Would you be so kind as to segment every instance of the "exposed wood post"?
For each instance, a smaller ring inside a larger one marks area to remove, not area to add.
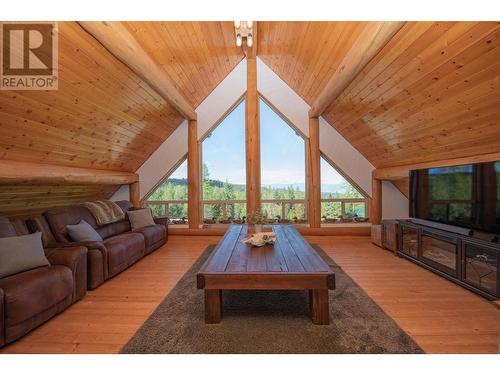
[[[140,196],[140,184],[137,180],[137,182],[134,182],[129,185],[129,197],[131,204],[132,202],[133,207],[138,208],[142,207],[142,204]]]
[[[372,224],[377,225],[381,223],[382,217],[382,182],[380,179],[376,179],[372,174],[372,196],[370,202],[371,202],[370,211],[370,220]]]
[[[112,54],[148,83],[155,90],[184,117],[190,120],[196,119],[196,114],[194,109],[191,105],[176,88],[174,84],[166,73],[150,55],[146,52],[135,38],[125,26],[120,22],[98,21],[100,22],[78,22],[82,27],[95,38]]]
[[[308,179],[308,218],[310,227],[317,228],[321,226],[321,188],[320,165],[319,127],[319,117],[311,117],[309,120],[309,141],[307,149],[308,153],[307,163],[308,161],[308,171],[307,175]]]
[[[188,123],[188,219],[190,228],[198,228],[200,223],[200,199],[201,191],[200,187],[201,183],[200,166],[200,145],[198,139],[198,128],[196,120],[189,120]]]
[[[261,209],[261,198],[260,153],[260,137],[259,114],[259,108],[257,88],[257,66],[255,56],[247,57],[247,81],[246,104],[246,177],[247,199],[247,213],[251,213]]]

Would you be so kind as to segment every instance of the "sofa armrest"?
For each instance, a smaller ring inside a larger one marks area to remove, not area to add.
[[[53,248],[68,248],[81,247],[85,247],[90,250],[91,249],[97,249],[101,250],[106,251],[106,248],[103,242],[97,241],[82,241],[78,242],[69,242],[65,243],[61,242],[57,243],[55,247]]]
[[[87,287],[87,255],[88,251],[86,247],[80,246],[69,247],[65,246],[66,247],[50,248],[45,249],[46,255],[51,265],[62,265],[71,269],[73,275],[74,283],[73,302],[82,299],[86,293]]]
[[[165,243],[166,241],[167,243],[169,234],[168,233],[169,222],[169,218],[165,216],[163,217],[155,217],[154,220],[156,224],[164,225],[166,230],[166,234]]]
[[[0,288],[0,348],[4,346],[5,344],[5,317],[4,298],[4,293],[3,289]]]
[[[88,259],[87,263],[88,269],[88,276],[87,280],[89,288],[93,289],[102,284],[107,279],[109,274],[108,269],[108,252],[106,247],[103,242],[97,241],[82,241],[80,242],[58,243],[56,247],[69,247],[82,246],[88,248]]]
[[[164,226],[168,227],[168,223],[169,221],[168,217],[154,217],[154,222],[157,224],[166,225]]]

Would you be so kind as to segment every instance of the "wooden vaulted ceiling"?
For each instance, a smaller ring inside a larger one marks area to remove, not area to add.
[[[5,159],[39,162],[60,165],[129,171],[135,171],[182,122],[182,118],[166,101],[77,24],[72,22],[59,22],[59,89],[55,91],[0,91],[0,158]],[[240,49],[223,47],[229,45],[228,34],[233,31],[231,22],[204,23],[141,22],[126,24],[144,47],[163,68],[185,98],[196,107],[244,57]]]
[[[123,22],[145,50],[153,57],[175,84],[177,88],[195,109],[227,75],[244,57],[242,50],[235,45],[234,27],[232,22]]]
[[[327,109],[322,116],[376,167],[381,167],[455,158],[500,151],[500,22],[407,22]],[[294,22],[261,22],[259,32],[259,56],[273,70],[309,104],[313,103],[363,27],[364,23]]]
[[[34,162],[58,165],[134,172],[183,121],[179,113],[145,82],[115,57],[76,22],[59,22],[59,89],[55,91],[0,91],[0,159]],[[234,46],[233,26],[231,22],[129,22],[126,26],[171,79],[180,93],[195,107],[203,100],[244,57],[242,51]],[[118,186],[66,185],[26,185],[22,186],[2,185],[0,189],[0,214],[40,211],[52,206],[109,198]]]
[[[340,64],[347,53],[363,30],[365,23],[361,22],[259,22],[258,56],[274,71],[297,93],[310,105],[324,88],[328,81]]]
[[[400,165],[500,151],[500,22],[407,22],[330,105],[322,115],[336,129],[376,167]],[[156,91],[113,55],[76,22],[59,22],[59,90],[46,92],[32,91],[0,91],[0,159],[24,161],[110,170],[135,171],[182,122],[181,116]],[[233,22],[123,22],[126,28],[166,74],[179,92],[193,107],[197,107],[244,57],[243,51],[235,46]],[[365,22],[258,22],[258,56],[310,105],[317,99],[336,70],[343,69],[343,59],[369,24]],[[117,187],[73,186],[64,197],[64,187],[39,185],[22,187],[0,186],[0,213],[17,211],[34,201],[47,206],[109,197]],[[406,190],[403,182],[399,188]]]
[[[157,94],[111,55],[76,23],[59,23],[59,89],[54,91],[0,91],[0,158],[5,159],[101,169],[134,171],[141,163],[181,122],[180,116]]]

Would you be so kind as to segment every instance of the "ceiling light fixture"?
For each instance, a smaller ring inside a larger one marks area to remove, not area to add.
[[[248,47],[252,47],[253,43],[253,21],[234,21],[235,32],[236,36],[236,46],[241,47],[244,41]]]
[[[253,43],[253,39],[252,34],[248,34],[246,41],[247,39],[247,45],[248,47],[252,47]]]

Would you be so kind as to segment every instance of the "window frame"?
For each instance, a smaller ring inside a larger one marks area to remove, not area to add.
[[[350,198],[342,199],[342,198],[331,200],[333,199],[325,199],[321,197],[320,203],[326,202],[339,201],[345,200],[343,201],[347,203],[351,203],[364,202],[365,206],[365,218],[368,218],[367,222],[370,222],[370,197],[365,190],[360,187],[357,183],[353,181],[351,177],[348,175],[334,162],[324,153],[320,149],[320,158],[322,158],[338,173],[361,194],[363,198]],[[321,222],[321,225],[327,224],[336,224],[334,223],[327,223]],[[320,196],[322,195],[321,184],[320,185]],[[357,222],[353,221],[348,223],[355,224],[359,222]],[[341,202],[341,207],[345,205]],[[342,211],[341,213],[343,214],[343,209]]]
[[[217,128],[237,107],[245,101],[246,97],[246,90],[214,123],[202,136],[198,141],[199,145],[199,165],[200,171],[203,171],[203,142],[210,137]],[[220,201],[210,200],[205,200],[203,193],[203,178],[202,173],[200,173],[200,179],[199,183],[200,189],[199,193],[200,195],[199,200],[200,204],[199,211],[200,215],[199,220],[202,225],[213,224],[205,222],[204,213],[205,205],[216,204],[218,201],[222,207],[224,217],[227,211],[225,207],[229,204],[247,204],[247,197],[243,200]],[[245,164],[245,177],[247,173],[246,166],[246,161]],[[246,183],[246,177],[245,180],[245,192],[247,188]],[[244,126],[246,130],[246,115]],[[216,223],[220,225],[224,223]],[[227,218],[223,217],[224,221]],[[246,148],[245,150],[245,156],[246,154]]]
[[[144,197],[143,200],[144,204],[149,207],[148,201],[151,196],[162,184],[168,180],[173,173],[185,162],[187,162],[188,155],[186,153],[176,162],[160,180],[157,184],[154,185]],[[172,219],[168,216],[168,204],[185,204],[189,206],[189,201],[187,197],[186,200],[172,200],[160,201],[165,203],[165,214],[169,219],[169,224],[174,224],[178,225],[183,224],[187,224],[189,221],[189,217],[190,216],[186,215],[187,221],[186,223],[177,223]],[[188,175],[186,175],[186,181],[189,185]],[[159,201],[151,201],[154,202],[161,202]]]
[[[308,208],[309,190],[309,185],[307,180],[308,172],[307,168],[308,162],[308,155],[307,151],[309,138],[286,116],[259,91],[257,93],[259,101],[261,100],[297,134],[304,142],[304,155],[305,167],[304,171],[305,177],[304,196],[304,200],[295,200],[291,202],[287,200],[262,199],[262,194],[260,198],[261,210],[262,211],[262,203],[271,203],[280,202],[282,215],[285,210],[285,205],[291,203],[304,204],[304,219],[299,221],[298,224],[307,223],[309,222]],[[262,125],[260,119],[260,104],[259,107],[259,129]],[[260,162],[260,174],[262,177],[262,162]],[[261,183],[261,190],[262,188],[262,181]],[[262,151],[260,156],[262,156]]]

